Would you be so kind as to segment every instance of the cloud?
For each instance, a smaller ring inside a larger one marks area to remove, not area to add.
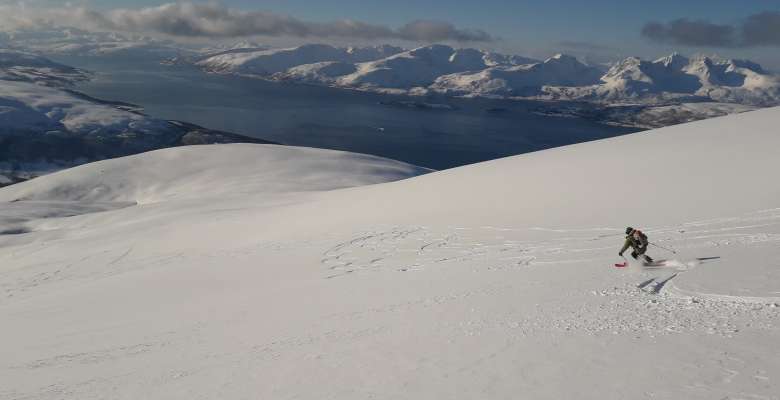
[[[742,34],[744,43],[755,46],[765,45],[772,46],[780,46],[780,12],[770,12],[768,11],[752,15],[748,18],[742,26]]]
[[[105,30],[131,32],[148,34],[155,33],[176,37],[215,38],[232,38],[254,36],[310,38],[398,39],[427,42],[444,41],[471,42],[486,42],[496,40],[484,31],[464,30],[444,21],[413,21],[398,29],[385,26],[347,19],[326,23],[306,21],[290,16],[267,12],[235,10],[215,3],[178,2],[136,9],[116,9],[102,12],[81,7],[65,8],[41,8],[19,7],[11,12],[13,22],[17,25],[29,26],[37,24],[49,24],[70,25]]]
[[[643,27],[641,32],[642,36],[657,42],[681,45],[703,47],[730,47],[736,45],[734,27],[727,25],[721,25],[710,23],[706,21],[694,21],[686,19],[679,19],[665,24],[661,23],[653,22],[647,24]]]
[[[780,46],[780,12],[766,11],[748,17],[737,25],[716,24],[703,20],[678,19],[667,23],[652,22],[645,24],[641,31],[642,36],[655,42],[698,47],[743,47],[766,46]]]
[[[481,30],[470,31],[458,29],[453,25],[446,22],[427,20],[419,20],[407,24],[398,30],[398,36],[403,39],[415,41],[429,41],[429,42],[450,40],[468,42],[486,42],[495,40],[491,35]]]

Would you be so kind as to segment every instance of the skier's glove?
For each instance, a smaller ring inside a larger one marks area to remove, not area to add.
[[[618,253],[621,258],[623,255],[623,253]]]

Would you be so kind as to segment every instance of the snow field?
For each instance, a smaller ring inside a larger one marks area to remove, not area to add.
[[[257,145],[206,146],[170,149],[82,166],[0,190],[0,230],[16,230],[0,236],[0,314],[8,340],[0,342],[0,375],[13,385],[0,387],[0,398],[359,398],[659,398],[664,399],[777,398],[780,366],[775,344],[780,339],[777,264],[780,259],[780,188],[769,184],[778,166],[776,125],[780,109],[768,109],[550,150],[433,173],[396,162],[347,153]],[[626,224],[642,228],[654,243],[677,251],[676,255],[651,247],[652,257],[673,260],[658,268],[614,268]]]

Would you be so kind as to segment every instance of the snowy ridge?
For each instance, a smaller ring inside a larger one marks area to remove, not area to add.
[[[770,184],[778,167],[780,107],[543,151],[414,177],[423,171],[400,163],[352,154],[270,146],[239,145],[170,149],[87,165],[1,189],[0,233],[0,314],[8,340],[0,341],[0,372],[11,383],[0,389],[4,397],[102,398],[106,392],[151,398],[322,397],[343,398],[509,398],[521,393],[530,398],[763,398],[772,399],[780,390],[780,361],[773,350],[780,339],[780,304],[776,303],[780,254],[780,187]],[[653,243],[677,251],[674,255],[652,246],[650,255],[671,261],[658,267],[613,268],[627,224],[643,228]]]

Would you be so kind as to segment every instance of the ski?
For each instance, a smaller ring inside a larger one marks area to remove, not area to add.
[[[654,267],[665,266],[667,261],[668,260],[655,260],[655,261],[643,263],[643,266],[648,267]]]

